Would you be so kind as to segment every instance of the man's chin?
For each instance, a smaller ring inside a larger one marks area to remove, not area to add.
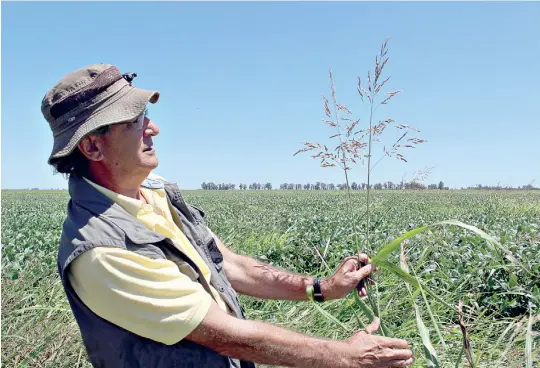
[[[145,159],[142,163],[141,161],[141,166],[150,171],[151,171],[158,167],[159,163],[159,160],[154,156],[155,157]]]

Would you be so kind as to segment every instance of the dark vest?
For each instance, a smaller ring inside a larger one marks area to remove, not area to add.
[[[201,284],[212,295],[205,279],[197,266],[185,255],[174,246],[171,240],[156,232],[150,230],[119,206],[90,185],[83,178],[73,177],[69,179],[69,193],[71,198],[68,204],[67,217],[63,226],[58,255],[58,270],[70,305],[81,332],[82,338],[93,367],[116,368],[150,367],[155,368],[198,367],[235,368],[255,368],[254,364],[224,356],[202,345],[184,339],[172,346],[139,336],[100,317],[91,311],[76,294],[67,277],[67,271],[72,261],[86,251],[93,248],[102,246],[122,248],[155,259],[169,259],[179,267],[180,271]],[[142,186],[152,188],[159,187],[164,188],[183,226],[184,233],[211,270],[211,283],[238,319],[244,319],[244,314],[237,295],[225,275],[223,257],[204,221],[204,212],[185,202],[177,185],[148,178]]]

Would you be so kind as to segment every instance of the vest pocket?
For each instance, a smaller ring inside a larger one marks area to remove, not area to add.
[[[205,215],[204,211],[192,205],[187,205],[189,210],[191,214],[194,218],[197,224],[201,224],[204,223],[204,219]]]
[[[207,245],[206,244],[211,259],[218,271],[221,271],[223,267],[223,263],[224,261],[223,256],[216,243],[214,239],[212,237],[210,241]]]

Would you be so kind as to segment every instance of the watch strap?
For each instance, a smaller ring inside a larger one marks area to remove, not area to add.
[[[324,302],[324,297],[321,290],[320,282],[319,278],[313,278],[313,299],[318,302]]]

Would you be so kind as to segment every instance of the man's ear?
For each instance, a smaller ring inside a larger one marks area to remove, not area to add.
[[[94,135],[87,135],[78,143],[78,147],[81,152],[88,160],[95,161],[101,161],[104,156],[102,150],[102,143],[98,136]]]

